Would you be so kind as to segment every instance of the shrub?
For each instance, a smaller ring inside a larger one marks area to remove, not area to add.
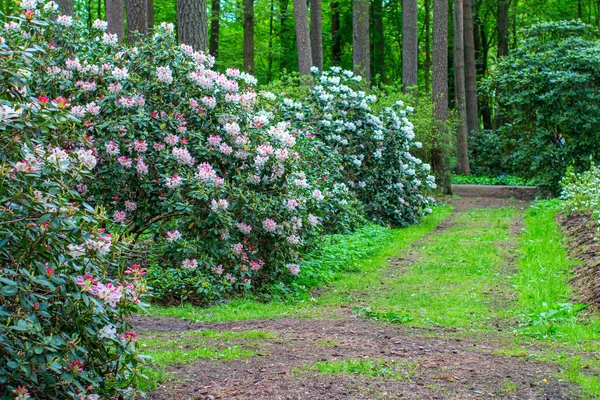
[[[597,41],[599,36],[597,29],[577,21],[562,21],[534,25],[523,32],[523,42],[510,55],[501,59],[486,85],[488,94],[495,95],[499,117],[505,123],[498,131],[500,144],[506,163],[506,170],[494,173],[505,172],[538,181],[539,185],[554,192],[559,192],[559,183],[569,165],[573,165],[576,172],[589,168],[590,157],[596,161],[600,152],[600,135],[595,123],[600,117],[600,112],[597,105],[600,100],[600,48]],[[481,157],[495,158],[495,153],[485,153]],[[495,145],[491,141],[488,150],[493,150]]]
[[[92,152],[77,144],[83,138],[72,127],[73,119],[64,109],[64,99],[50,100],[44,96],[35,99],[28,83],[30,67],[38,62],[36,55],[43,48],[14,46],[0,37],[0,60],[2,71],[0,82],[0,111],[2,118],[0,129],[0,397],[49,399],[58,398],[97,399],[102,397],[134,398],[138,393],[128,385],[136,375],[139,358],[134,335],[126,320],[146,289],[143,278],[144,270],[135,264],[124,270],[119,268],[119,247],[114,237],[102,227],[104,221],[102,213],[85,202],[75,187],[83,179],[88,179],[96,168],[97,160]]]
[[[592,222],[600,227],[600,168],[593,163],[589,170],[578,174],[574,172],[573,168],[569,168],[565,177],[561,182],[562,191],[561,198],[564,206],[567,213],[590,213]]]

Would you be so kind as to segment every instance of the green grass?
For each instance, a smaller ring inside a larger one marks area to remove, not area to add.
[[[295,317],[304,318],[314,317],[315,313],[324,311],[314,309],[322,304],[321,297],[313,298],[308,290],[320,283],[330,282],[330,291],[342,290],[351,282],[361,282],[365,274],[377,277],[386,266],[388,258],[393,257],[414,242],[431,232],[453,212],[449,206],[439,206],[419,224],[399,229],[392,229],[375,225],[370,225],[350,235],[335,235],[328,237],[320,250],[306,256],[298,284],[307,294],[292,301],[274,301],[265,303],[252,299],[237,299],[224,304],[206,308],[195,307],[188,304],[175,307],[150,306],[148,310],[151,315],[175,317],[197,321],[223,321]]]
[[[372,378],[379,377],[387,379],[399,380],[403,381],[413,379],[416,375],[417,365],[413,362],[399,362],[394,360],[372,359],[361,358],[359,359],[350,359],[335,361],[328,360],[315,363],[309,366],[304,366],[298,371],[314,371],[322,374],[335,375],[358,375]]]
[[[531,180],[527,180],[516,176],[506,175],[494,176],[496,177],[488,176],[462,175],[453,175],[451,181],[452,179],[452,184],[465,184],[488,185],[495,185],[518,186],[535,186],[535,182]]]
[[[320,302],[358,305],[358,313],[371,319],[377,319],[423,327],[441,326],[486,331],[490,329],[490,320],[505,317],[506,303],[497,300],[497,296],[509,298],[512,291],[510,276],[504,269],[506,251],[502,246],[511,242],[510,223],[518,213],[511,207],[490,209],[475,209],[459,214],[453,225],[432,237],[424,244],[415,249],[421,253],[411,265],[388,269],[385,273],[365,274],[359,279],[346,279],[343,285],[336,285],[337,290],[325,294]]]

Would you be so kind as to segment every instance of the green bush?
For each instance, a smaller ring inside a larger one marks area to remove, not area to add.
[[[590,213],[592,222],[600,227],[600,168],[593,163],[589,170],[576,174],[573,168],[569,168],[565,177],[561,182],[562,190],[561,197],[563,205],[567,213]]]

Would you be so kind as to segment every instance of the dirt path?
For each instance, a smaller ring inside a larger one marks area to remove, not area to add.
[[[468,335],[449,328],[420,329],[359,318],[345,307],[335,314],[337,319],[280,319],[209,323],[197,323],[173,318],[137,317],[133,324],[148,337],[157,336],[167,339],[185,338],[192,332],[207,330],[232,333],[227,341],[209,340],[204,343],[209,346],[241,346],[252,350],[253,356],[227,361],[205,359],[169,367],[172,377],[162,387],[150,394],[149,399],[442,399],[500,398],[509,399],[576,399],[576,389],[553,379],[558,373],[558,366],[517,357],[506,357],[500,351],[511,344],[506,334]],[[456,190],[463,197],[451,201],[456,212],[432,233],[390,262],[392,268],[395,264],[410,269],[410,261],[418,258],[422,248],[435,241],[436,237],[458,223],[461,214],[475,208],[513,206],[520,211],[509,231],[516,236],[521,228],[520,212],[527,206],[531,194],[519,193],[518,200],[508,198],[498,188],[488,189],[469,188]],[[359,373],[327,374],[318,372],[315,363],[339,365],[354,359],[361,365],[371,366]],[[235,338],[235,332],[268,331],[269,338],[255,339]],[[502,248],[507,264],[511,264],[510,249]],[[501,244],[505,247],[517,246],[514,240]],[[498,332],[511,328],[498,325]],[[498,297],[498,303],[507,300]]]

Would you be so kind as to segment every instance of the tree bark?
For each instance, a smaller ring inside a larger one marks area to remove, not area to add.
[[[509,16],[510,0],[498,0],[497,7],[497,27],[498,37],[497,56],[500,57],[508,55],[509,51]]]
[[[403,90],[406,94],[410,88],[417,85],[418,75],[418,36],[417,15],[418,11],[417,6],[417,0],[402,0],[402,76]]]
[[[431,39],[430,35],[431,29],[431,23],[430,16],[431,12],[430,8],[431,8],[430,0],[425,0],[425,50],[426,54],[425,67],[425,92],[428,93],[430,92],[430,80],[431,58]]]
[[[244,16],[243,24],[244,32],[243,59],[244,71],[250,74],[254,74],[254,24],[254,0],[243,0]]]
[[[465,67],[463,13],[463,0],[454,0],[454,67],[455,87],[456,107],[458,112],[459,118],[457,130],[457,169],[459,174],[467,176],[470,172],[468,146],[468,132],[466,102],[465,83]]]
[[[383,22],[384,18],[383,5],[383,0],[373,0],[371,4],[371,17],[372,37],[373,41],[372,46],[373,53],[371,63],[371,69],[374,76],[379,76],[381,81],[385,81],[386,76],[385,65],[385,45],[384,26]]]
[[[177,0],[177,11],[178,33],[178,38],[181,43],[192,46],[195,50],[206,51],[208,43],[207,7],[206,0]]]
[[[299,72],[301,76],[308,75],[310,74],[310,69],[312,65],[312,56],[310,36],[308,22],[308,12],[306,0],[294,0],[294,15],[296,35],[298,58],[298,62]]]
[[[154,0],[147,0],[148,18],[148,20],[147,25],[149,29],[153,29],[154,27],[155,20],[154,13]]]
[[[220,0],[212,0],[211,5],[211,17],[210,38],[209,53],[216,58],[218,57],[219,47],[219,41],[220,19]]]
[[[147,0],[126,0],[127,29],[128,35],[128,43],[134,43],[138,39],[138,35],[136,33],[140,35],[147,35]]]
[[[292,64],[290,54],[295,50],[293,47],[295,43],[292,32],[288,25],[289,15],[289,0],[279,0],[280,24],[280,46],[281,50],[280,57],[280,71],[282,72],[285,70],[290,71]]]
[[[323,70],[323,43],[322,20],[322,4],[321,0],[310,0],[311,7],[310,12],[311,23],[310,26],[311,50],[312,54],[312,64],[321,71]]]
[[[70,15],[72,16],[74,12],[74,0],[55,0],[58,5],[60,10],[60,14],[65,15]]]
[[[119,40],[122,40],[124,36],[124,7],[123,0],[106,0],[105,6],[106,8],[106,16],[108,24],[108,32],[114,34],[118,36]]]
[[[473,15],[472,0],[464,0],[464,13],[463,17],[464,25],[464,44],[465,66],[465,82],[466,96],[467,130],[469,135],[479,130],[478,113],[477,82],[477,78],[475,54],[474,31]]]
[[[273,76],[273,44],[274,22],[274,0],[270,0],[270,7],[269,30],[269,35],[268,56],[267,79],[267,83],[271,83]]]
[[[440,131],[445,131],[449,114],[448,109],[448,0],[433,0],[433,54],[432,77],[432,97],[434,104],[434,117],[437,122],[437,129]],[[449,156],[444,148],[448,146],[448,142],[444,139],[442,143],[438,143],[433,150],[432,159],[432,167],[437,176],[439,185],[444,193],[451,193],[451,187],[449,171]]]
[[[332,64],[336,66],[340,64],[341,60],[341,48],[340,25],[340,20],[339,3],[336,1],[331,1],[331,31],[332,43],[331,47],[332,55]]]
[[[353,56],[354,72],[359,75],[362,76],[365,81],[366,85],[369,85],[371,76],[370,71],[370,53],[369,0],[353,0]]]

